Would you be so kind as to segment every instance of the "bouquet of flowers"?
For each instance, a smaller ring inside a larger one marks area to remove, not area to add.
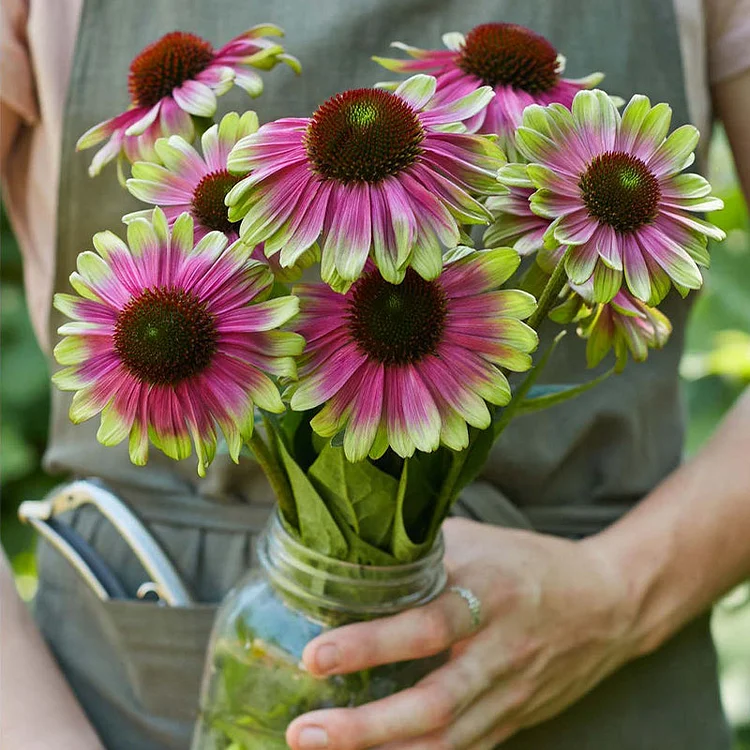
[[[321,629],[423,603],[443,587],[440,527],[463,488],[479,475],[492,446],[514,417],[566,402],[667,342],[671,328],[659,305],[673,288],[683,297],[701,286],[708,238],[723,239],[722,231],[694,214],[722,208],[704,177],[686,172],[700,135],[690,124],[670,132],[671,107],[636,94],[626,105],[596,87],[604,77],[599,72],[575,81],[563,77],[564,59],[545,38],[517,25],[492,23],[444,36],[446,50],[423,50],[396,43],[409,59],[374,58],[386,68],[412,77],[335,94],[307,118],[285,118],[260,125],[255,112],[229,113],[213,124],[219,96],[236,84],[255,97],[263,91],[260,74],[283,61],[299,72],[299,63],[268,37],[281,34],[273,25],[255,27],[218,50],[192,33],[169,33],[139,54],[130,68],[131,108],[82,135],[79,149],[107,141],[91,163],[92,176],[114,158],[126,189],[150,207],[126,216],[127,241],[108,231],[97,234],[69,280],[77,294],[57,294],[55,306],[73,320],[60,327],[55,384],[75,393],[69,417],[76,423],[101,414],[98,439],[107,446],[128,439],[131,461],[145,465],[151,444],[178,461],[196,451],[200,476],[219,452],[259,462],[278,500],[278,512],[260,549],[262,567],[230,594],[218,617],[208,663],[197,748],[284,748],[283,730],[296,715],[319,706],[359,704],[412,684],[435,663],[398,665],[344,678],[315,681],[298,666],[301,650]],[[539,378],[568,326],[587,341],[588,364],[593,367],[614,351],[614,367],[585,383],[541,386]],[[561,327],[552,344],[536,355],[541,325]],[[484,226],[481,242],[470,232]]]

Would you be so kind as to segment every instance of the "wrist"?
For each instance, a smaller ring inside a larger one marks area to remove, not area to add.
[[[663,580],[668,566],[668,544],[635,537],[629,529],[613,527],[581,541],[601,569],[606,570],[619,591],[617,621],[620,627],[619,637],[623,639],[630,657],[634,659],[649,654],[661,646],[674,632],[669,614],[670,606],[664,594]]]

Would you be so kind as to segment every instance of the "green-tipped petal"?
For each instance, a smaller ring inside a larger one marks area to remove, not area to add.
[[[421,74],[413,76],[405,81],[396,89],[395,94],[409,102],[416,110],[422,110],[434,95],[437,85],[437,80],[432,76]]]
[[[101,423],[96,435],[97,439],[102,445],[109,446],[117,445],[125,439],[129,435],[132,423],[119,413],[114,404],[114,402],[110,402],[103,410],[101,414]]]
[[[469,262],[481,264],[483,270],[487,275],[492,286],[500,286],[514,274],[520,264],[520,255],[512,248],[505,247],[476,251],[475,257],[470,258]]]
[[[683,125],[670,134],[665,141],[659,148],[653,159],[648,165],[652,168],[658,168],[660,172],[677,172],[682,170],[693,157],[693,153],[699,142],[700,134],[697,128],[691,125]]]
[[[600,261],[598,262],[594,272],[594,293],[595,299],[599,302],[609,302],[619,291],[622,285],[623,274],[621,271],[610,268]]]
[[[69,418],[75,424],[81,423],[90,419],[100,412],[104,405],[102,401],[94,397],[94,387],[85,387],[74,394],[69,411]]]
[[[88,381],[82,377],[78,366],[71,366],[58,371],[53,374],[51,378],[53,384],[62,391],[75,391],[88,385]]]
[[[284,412],[285,408],[280,396],[277,386],[266,376],[259,372],[250,384],[248,382],[248,390],[253,400],[258,407],[272,413],[280,413]]]
[[[258,321],[256,330],[261,331],[267,331],[278,327],[288,322],[291,318],[295,316],[299,310],[299,298],[291,296],[279,297],[253,306],[252,310],[262,316],[262,323]]]
[[[127,239],[133,255],[137,256],[141,256],[148,252],[155,253],[159,252],[159,241],[155,231],[153,225],[145,220],[137,220],[128,224],[127,229]]]
[[[79,273],[83,280],[96,287],[104,285],[113,279],[113,273],[111,269],[101,256],[91,251],[85,251],[79,254],[77,261],[77,268]]]
[[[171,235],[172,248],[187,257],[192,253],[194,246],[194,227],[192,218],[189,213],[185,212],[180,215],[176,220],[172,228]]]
[[[134,465],[143,466],[147,464],[149,452],[148,431],[137,418],[131,428],[128,447],[130,460]]]
[[[527,318],[536,310],[537,304],[535,297],[527,292],[519,290],[502,290],[494,293],[500,305],[500,310],[498,314],[504,317],[508,317],[523,320]]]
[[[668,133],[672,115],[671,107],[665,103],[659,103],[653,107],[649,113],[645,117],[639,133],[639,142],[646,143],[656,146],[662,143]]]
[[[501,320],[501,331],[497,339],[523,353],[529,353],[535,351],[538,345],[538,335],[535,330],[519,320],[509,318]]]
[[[580,129],[593,128],[595,132],[603,137],[610,136],[613,141],[620,119],[620,115],[610,97],[603,90],[582,90],[575,95],[572,106],[572,112]]]
[[[53,298],[53,306],[69,318],[78,319],[80,318],[79,310],[81,301],[79,297],[65,293],[56,293]]]
[[[534,188],[531,175],[527,170],[528,165],[514,163],[510,163],[500,168],[498,172],[498,180],[503,184],[511,187]]]
[[[449,448],[456,451],[461,451],[468,447],[469,439],[467,424],[462,417],[449,407],[446,407],[441,410],[441,421],[440,442]]]

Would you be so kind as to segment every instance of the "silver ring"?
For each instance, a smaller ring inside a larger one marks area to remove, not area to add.
[[[481,601],[472,590],[465,587],[457,586],[450,586],[449,592],[455,593],[462,597],[469,606],[471,617],[472,632],[477,630],[481,623],[482,606]]]

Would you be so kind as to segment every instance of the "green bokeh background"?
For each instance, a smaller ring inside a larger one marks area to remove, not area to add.
[[[683,367],[686,402],[689,413],[688,453],[698,449],[750,379],[750,241],[748,213],[735,177],[727,144],[720,132],[714,140],[711,162],[711,179],[727,208],[711,218],[728,232],[727,241],[713,250],[711,269],[707,275],[705,287],[696,303],[687,338],[687,351]],[[1,540],[14,565],[20,592],[28,599],[34,592],[33,535],[16,520],[16,510],[21,500],[41,498],[58,480],[44,475],[39,465],[46,441],[49,405],[48,364],[36,345],[24,301],[21,258],[4,213],[0,219],[0,337],[3,345],[0,361],[0,407],[2,411],[0,464],[2,500]],[[737,729],[737,750],[750,750],[750,583],[718,606],[714,619],[714,629],[720,652],[723,693],[727,710]]]

